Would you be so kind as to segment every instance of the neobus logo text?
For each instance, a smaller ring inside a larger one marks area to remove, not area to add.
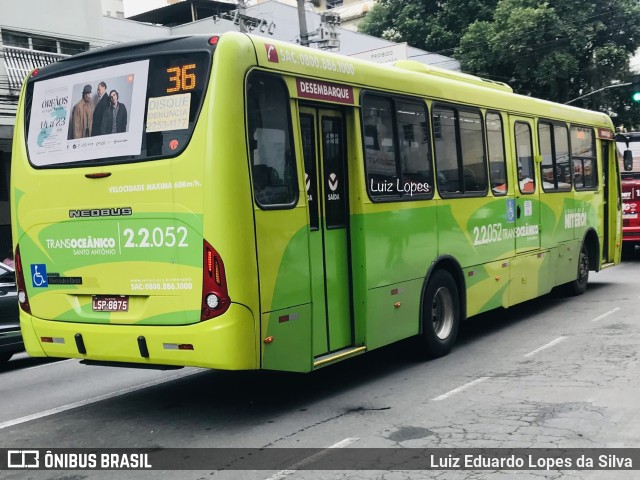
[[[132,207],[119,207],[117,208],[95,209],[69,210],[69,218],[95,217],[118,216],[123,216],[132,215]]]

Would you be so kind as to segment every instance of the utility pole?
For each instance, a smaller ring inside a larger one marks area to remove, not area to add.
[[[244,19],[245,18],[246,10],[245,0],[237,0],[238,9],[239,25],[238,23],[239,29],[239,31],[246,34],[247,30],[246,25]]]
[[[298,13],[300,36],[300,44],[303,46],[309,46],[309,35],[307,29],[306,19],[305,4],[305,0],[297,0]]]
[[[212,17],[215,24],[221,19],[230,20],[233,24],[237,26],[238,30],[243,33],[249,33],[254,31],[258,31],[263,34],[273,35],[276,25],[273,21],[268,21],[264,19],[248,16],[246,13],[246,0],[236,0],[237,9],[230,11],[222,12],[218,15]]]
[[[320,26],[312,32],[308,32],[306,21],[305,0],[297,0],[298,13],[300,36],[300,45],[307,47],[313,43],[317,44],[319,48],[324,50],[337,49],[340,47],[339,34],[336,29],[340,24],[340,16],[329,12],[323,12],[320,16]]]

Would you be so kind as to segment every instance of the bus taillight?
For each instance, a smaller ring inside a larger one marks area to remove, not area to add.
[[[17,245],[15,255],[15,269],[16,279],[17,293],[19,304],[23,311],[30,314],[30,306],[26,289],[24,278],[23,269],[21,261],[21,257],[19,247]]]
[[[201,320],[206,320],[220,315],[226,311],[230,304],[230,299],[228,293],[223,261],[217,251],[205,240],[204,245],[203,274]]]

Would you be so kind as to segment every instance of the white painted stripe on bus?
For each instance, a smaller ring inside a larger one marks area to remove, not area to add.
[[[567,338],[566,336],[561,336],[542,346],[524,355],[525,357],[529,357],[534,355],[541,351],[545,350],[559,343]]]
[[[594,322],[600,320],[620,310],[620,307],[616,307],[610,311],[597,317],[591,321]]]
[[[463,385],[432,399],[432,401],[438,401],[446,399],[453,395],[469,388],[486,380],[491,377],[484,376],[486,377],[481,377],[468,383]]]
[[[189,371],[137,385],[87,399],[65,405],[15,419],[0,423],[0,430],[13,426],[60,413],[66,411],[84,406],[101,401],[120,396],[146,388],[175,380],[206,371],[206,369],[199,369],[195,371]]]
[[[342,440],[324,450],[323,450],[300,461],[291,466],[290,469],[282,470],[267,478],[266,480],[279,480],[283,479],[292,474],[297,472],[301,467],[310,462],[315,460],[320,457],[324,455],[327,449],[342,448],[359,440],[359,438],[346,438]]]

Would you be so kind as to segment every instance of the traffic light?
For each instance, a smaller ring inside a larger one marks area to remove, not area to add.
[[[634,75],[631,80],[632,86],[631,93],[631,97],[634,102],[639,103],[640,103],[640,75]]]

